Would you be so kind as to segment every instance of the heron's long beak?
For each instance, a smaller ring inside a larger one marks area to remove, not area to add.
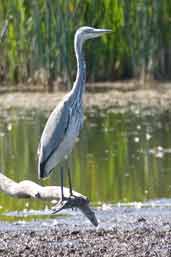
[[[109,33],[113,31],[110,29],[95,29],[95,32],[98,33]]]
[[[93,37],[95,38],[103,35],[103,34],[110,33],[113,31],[109,29],[94,29],[93,33]]]

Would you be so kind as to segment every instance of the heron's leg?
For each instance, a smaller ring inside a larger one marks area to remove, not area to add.
[[[61,200],[63,201],[64,200],[64,196],[63,183],[63,178],[64,172],[63,174],[64,171],[62,166],[60,169],[61,183]]]
[[[72,187],[72,183],[71,172],[70,168],[71,164],[71,160],[70,159],[69,160],[67,156],[66,160],[66,164],[67,170],[68,180],[69,188],[70,196],[73,196]]]
[[[70,169],[71,168],[67,167],[68,178],[69,188],[70,192],[70,196],[72,196],[73,195],[72,190],[72,183],[71,176]]]

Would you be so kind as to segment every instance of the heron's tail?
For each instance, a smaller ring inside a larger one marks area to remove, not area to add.
[[[45,166],[45,162],[42,162],[38,163],[38,178],[42,178],[43,179],[47,177],[48,175],[46,172]]]

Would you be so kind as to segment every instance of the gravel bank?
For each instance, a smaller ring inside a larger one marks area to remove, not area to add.
[[[33,232],[35,231],[2,233],[0,235],[0,256],[47,256],[90,256],[94,257],[107,256],[116,256],[120,257],[131,256],[137,257],[144,256],[160,256],[167,257],[171,256],[171,232],[158,232],[154,226],[152,224],[130,231],[120,231],[115,229],[108,231],[101,229],[97,231],[90,231],[82,232],[78,229],[74,230],[61,229],[50,229],[49,231]]]
[[[132,257],[152,257],[156,256],[167,257],[171,256],[171,215],[169,209],[145,208],[140,209],[130,208],[111,208],[113,209],[102,211],[97,211],[97,214],[101,221],[99,227],[95,228],[88,224],[83,217],[77,216],[73,219],[64,221],[57,220],[56,224],[50,220],[46,225],[40,221],[36,224],[13,225],[12,230],[9,225],[4,231],[0,225],[1,230],[0,235],[0,256],[42,256],[90,256],[95,257],[108,256],[123,257],[127,256]]]

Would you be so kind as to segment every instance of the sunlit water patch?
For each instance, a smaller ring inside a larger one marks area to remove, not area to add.
[[[70,157],[70,166],[72,173],[73,189],[89,197],[93,205],[125,204],[146,202],[156,199],[167,199],[171,198],[171,114],[167,112],[162,114],[155,115],[149,114],[144,115],[138,112],[122,113],[99,112],[95,111],[86,115],[84,125],[79,139]],[[5,112],[0,114],[0,166],[2,171],[11,178],[17,181],[28,179],[44,185],[60,185],[60,180],[58,167],[45,182],[39,181],[37,177],[37,148],[40,137],[49,113],[39,113],[34,111],[28,112],[15,111]],[[33,213],[29,217],[38,216],[49,217],[46,211],[50,208],[51,203],[32,200],[15,199],[0,193],[0,206],[1,220],[5,217],[20,217],[33,209]],[[64,173],[65,186],[67,186],[67,175]],[[34,213],[34,210],[41,210],[40,213]],[[18,213],[23,215],[14,215]]]

